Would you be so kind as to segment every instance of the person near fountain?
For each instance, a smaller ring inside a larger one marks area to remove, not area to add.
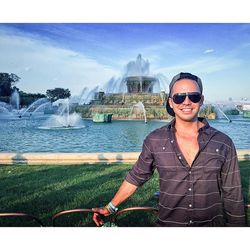
[[[170,123],[152,132],[145,138],[142,151],[137,161],[127,175],[124,181],[111,201],[105,207],[99,208],[93,208],[94,213],[93,218],[94,222],[99,226],[104,225],[103,216],[107,216],[116,212],[120,204],[126,200],[142,185],[149,180],[156,168],[159,172],[160,190],[158,219],[156,223],[157,226],[246,226],[244,206],[239,168],[235,147],[231,139],[226,135],[210,126],[206,119],[198,117],[198,113],[204,100],[202,83],[200,78],[190,73],[180,73],[173,78],[169,86],[169,96],[166,107],[169,114],[175,117]]]

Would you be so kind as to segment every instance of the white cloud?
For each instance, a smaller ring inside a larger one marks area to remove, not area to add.
[[[108,81],[113,75],[118,74],[115,70],[108,66],[100,63],[94,58],[90,58],[80,53],[70,50],[53,46],[47,42],[19,35],[11,34],[0,30],[0,68],[1,72],[14,73],[21,77],[20,81],[17,85],[21,90],[29,92],[36,92],[45,93],[47,89],[50,89],[56,87],[69,88],[73,95],[79,94],[84,87],[92,88],[97,85],[101,85]]]
[[[204,54],[208,54],[214,52],[214,49],[208,49],[203,52]]]
[[[159,73],[160,72],[166,72],[174,74],[178,73],[182,71],[192,72],[198,74],[209,74],[224,70],[225,70],[239,66],[242,62],[240,59],[235,58],[227,56],[223,57],[216,57],[212,56],[214,57],[204,58],[199,58],[193,59],[184,63],[176,64],[172,66],[168,67],[158,68]]]

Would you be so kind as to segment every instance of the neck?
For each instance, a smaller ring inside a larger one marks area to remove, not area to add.
[[[198,132],[199,128],[201,128],[203,124],[196,119],[192,121],[186,121],[180,120],[177,118],[176,117],[175,128],[178,132],[189,133],[191,132],[196,133]]]

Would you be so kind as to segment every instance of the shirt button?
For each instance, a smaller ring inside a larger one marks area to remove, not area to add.
[[[192,191],[192,188],[187,189],[190,191]]]
[[[192,206],[192,204],[189,204],[190,209]]]
[[[171,143],[175,142],[173,141],[175,140],[171,140]]]
[[[182,157],[181,156],[178,157],[181,161]]]
[[[189,174],[191,174],[191,171],[189,171]]]
[[[192,224],[194,222],[191,220],[190,219],[189,224]]]
[[[161,148],[164,150],[165,150],[165,147]]]

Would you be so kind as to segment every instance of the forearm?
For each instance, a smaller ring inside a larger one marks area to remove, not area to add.
[[[232,148],[228,155],[228,158],[224,164],[222,168],[221,176],[222,184],[222,193],[226,222],[230,226],[236,226],[245,225],[246,222],[245,217],[244,202],[242,193],[242,189],[240,173],[239,166],[236,154],[233,145]]]
[[[124,181],[115,195],[111,201],[114,206],[118,206],[127,199],[136,191],[138,187],[132,184],[125,180]]]

